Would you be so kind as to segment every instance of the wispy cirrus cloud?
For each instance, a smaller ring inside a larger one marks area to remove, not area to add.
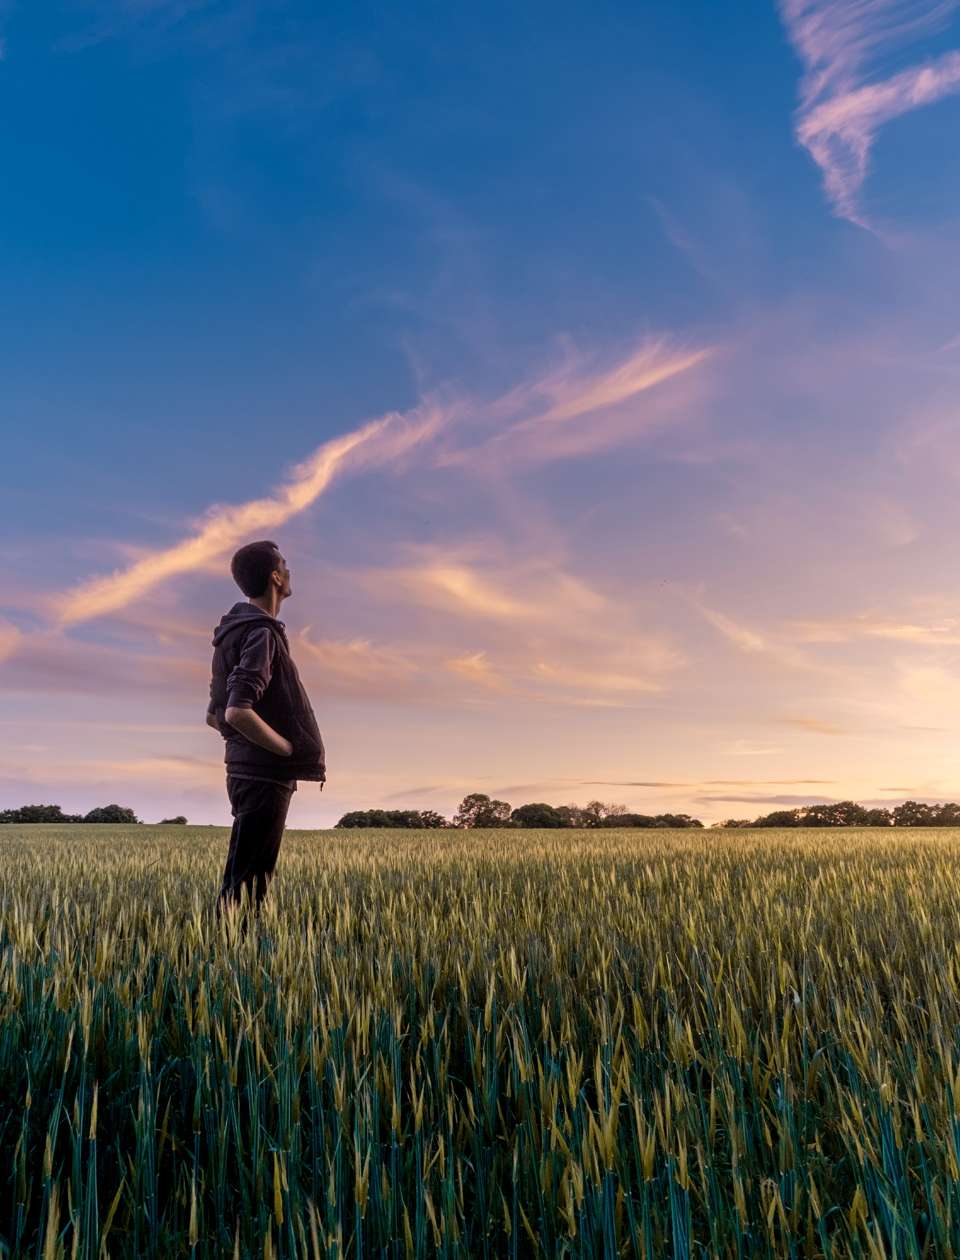
[[[60,37],[56,46],[64,51],[77,53],[106,41],[130,34],[161,33],[177,28],[190,19],[209,13],[214,7],[213,0],[89,0],[77,7],[80,21],[76,29]]]
[[[390,584],[404,588],[422,602],[467,615],[508,622],[543,618],[543,607],[533,600],[507,592],[488,576],[460,562],[426,562],[421,566],[401,566],[391,569],[382,569],[366,575],[377,583]]]
[[[11,622],[0,620],[0,662],[13,655],[23,638],[22,633],[18,627]]]
[[[473,440],[459,440],[436,455],[436,466],[466,465],[475,468],[488,468],[504,461],[539,461],[578,456],[605,449],[635,438],[658,424],[680,399],[662,397],[657,388],[686,378],[717,353],[715,346],[686,346],[664,336],[645,338],[624,355],[602,364],[571,350],[561,366],[515,388],[484,410],[479,431],[473,434]],[[592,422],[587,426],[575,423],[588,415]],[[492,423],[497,429],[491,436],[488,430]]]
[[[776,719],[777,723],[813,733],[834,736],[838,736],[846,733],[844,728],[834,723],[813,717],[798,716],[796,717],[784,717]]]
[[[409,613],[420,618],[420,636],[414,650],[431,685],[437,684],[428,662],[441,660],[445,672],[471,689],[465,694],[484,704],[504,695],[530,702],[625,708],[636,707],[643,696],[664,691],[689,662],[670,637],[635,624],[632,603],[614,598],[567,570],[560,555],[542,539],[540,548],[512,546],[488,537],[455,544],[401,544],[399,562],[354,570],[349,577],[377,601],[387,603],[396,622]],[[466,633],[472,641],[467,649],[451,653],[451,642],[462,644]],[[420,616],[422,609],[432,614],[426,622]]]
[[[895,621],[867,614],[858,617],[815,620],[784,621],[782,628],[783,635],[795,642],[810,643],[845,643],[860,638],[889,640],[926,646],[960,646],[960,619],[950,618],[927,624]]]
[[[305,668],[316,669],[325,695],[350,699],[407,700],[424,695],[423,663],[413,659],[410,653],[392,645],[378,645],[364,639],[342,640],[327,639],[315,640],[310,637],[310,625],[297,632],[295,641],[298,651],[302,650]]]
[[[166,549],[142,556],[126,569],[84,582],[69,592],[42,599],[53,619],[62,627],[101,616],[134,601],[165,580],[181,574],[202,570],[232,547],[278,527],[313,504],[344,469],[368,468],[396,462],[412,447],[434,433],[449,419],[449,412],[438,406],[427,404],[406,414],[390,413],[324,443],[291,470],[290,478],[271,495],[237,505],[213,504],[184,540]]]
[[[609,609],[609,600],[582,580],[540,557],[509,564],[497,559],[483,561],[477,556],[478,546],[408,545],[406,551],[412,562],[370,568],[356,573],[354,578],[371,592],[403,594],[414,602],[465,618],[509,624],[552,621],[560,607],[569,615],[600,615]]]
[[[789,806],[798,806],[814,804],[827,804],[835,802],[837,798],[812,794],[808,795],[790,794],[768,794],[746,793],[741,794],[703,793],[694,797],[695,802],[703,804],[722,803],[770,804]]]
[[[880,724],[889,735],[896,731],[939,731],[938,720],[955,711],[960,689],[953,665],[956,647],[960,645],[960,623],[955,614],[943,615],[950,601],[927,601],[936,613],[927,620],[903,620],[874,613],[843,617],[778,621],[773,628],[748,626],[706,606],[697,596],[690,597],[702,615],[742,654],[777,667],[783,674],[785,688],[790,673],[808,674],[828,684],[819,697],[807,697],[819,708],[842,713],[839,721],[815,714],[782,713],[768,720],[775,724],[818,735],[862,737]],[[922,610],[925,600],[916,596],[914,612]],[[867,643],[876,644],[876,650],[869,654],[864,650]],[[830,649],[824,660],[823,648]]]
[[[489,659],[486,650],[481,650],[445,660],[444,668],[461,678],[485,688],[500,692],[508,692],[512,689]]]
[[[315,503],[339,476],[384,466],[403,472],[407,455],[434,441],[433,467],[459,462],[479,470],[481,450],[491,454],[501,437],[506,445],[496,448],[494,466],[505,457],[552,458],[559,454],[581,454],[634,436],[645,427],[645,417],[632,412],[625,418],[617,409],[657,385],[687,373],[714,352],[708,348],[678,349],[664,338],[647,339],[605,369],[584,369],[582,357],[576,354],[562,369],[521,385],[491,402],[456,400],[440,403],[430,398],[405,413],[391,412],[327,441],[291,469],[287,479],[265,497],[234,505],[214,503],[189,526],[186,538],[159,551],[128,544],[129,564],[108,575],[88,579],[69,591],[36,597],[35,603],[59,629],[124,609],[168,580],[187,573],[221,572],[224,555],[252,537],[267,535]],[[406,573],[398,569],[391,576],[396,583],[408,579],[432,590],[440,601],[468,606],[492,618],[511,619],[524,616],[530,602],[515,598],[506,601],[477,574],[448,563]],[[559,576],[560,593],[566,607],[584,608],[590,593],[574,578]],[[479,445],[457,445],[478,423],[487,435]],[[435,441],[455,428],[459,436],[451,447]],[[550,435],[563,430],[559,447]],[[618,413],[611,427],[610,413]]]
[[[897,677],[900,695],[920,711],[955,715],[960,701],[960,679],[954,670],[932,662],[919,663],[902,661],[897,664]]]
[[[835,214],[861,226],[870,227],[860,208],[860,195],[868,170],[871,150],[880,127],[891,120],[960,91],[960,50],[951,50],[916,64],[894,68],[903,48],[943,29],[957,8],[957,0],[780,0],[779,8],[785,27],[804,67],[795,127],[798,139],[821,169],[825,191]]]
[[[586,689],[599,693],[627,694],[635,692],[658,692],[664,689],[664,674],[673,668],[679,668],[683,661],[679,653],[672,653],[669,649],[661,648],[656,654],[660,659],[655,662],[648,660],[641,663],[636,672],[610,672],[566,666],[562,667],[539,661],[533,667],[532,674],[535,679],[565,686]]]
[[[587,785],[656,788],[701,788],[705,786],[743,786],[752,787],[770,785],[776,786],[797,785],[832,785],[834,781],[821,779],[776,779],[716,780],[707,779],[696,781],[680,781],[668,780],[664,781],[596,780],[573,780]]]
[[[710,607],[695,599],[694,603],[703,617],[741,652],[763,658],[793,670],[808,671],[816,674],[840,676],[844,672],[831,665],[814,659],[809,655],[794,648],[781,636],[766,631],[762,632]]]

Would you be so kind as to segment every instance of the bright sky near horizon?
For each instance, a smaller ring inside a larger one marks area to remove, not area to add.
[[[960,468],[960,221],[960,0],[786,0],[730,5],[693,2],[321,6],[289,0],[8,0],[0,5],[3,199],[0,204],[3,436],[0,578],[0,807],[53,802],[74,813],[116,800],[149,822],[182,812],[194,823],[228,823],[221,738],[205,724],[213,626],[238,598],[228,559],[244,541],[276,538],[291,567],[293,594],[280,611],[328,748],[328,784],[300,784],[288,825],[331,826],[345,810],[377,806],[452,810],[470,790],[521,802],[618,801],[640,812],[689,812],[708,822],[814,801],[960,800],[960,594],[953,582]]]

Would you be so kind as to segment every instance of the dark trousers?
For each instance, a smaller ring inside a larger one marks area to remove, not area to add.
[[[227,774],[227,789],[233,820],[228,853],[220,891],[216,903],[216,918],[220,919],[223,909],[229,904],[241,905],[244,889],[258,916],[276,865],[292,791],[284,785],[237,777]]]

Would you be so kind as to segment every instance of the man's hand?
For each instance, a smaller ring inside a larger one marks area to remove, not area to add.
[[[225,711],[224,720],[252,742],[282,757],[292,756],[293,744],[276,731],[249,707],[230,706]]]
[[[214,713],[208,710],[206,716],[206,724],[219,732],[219,727]]]

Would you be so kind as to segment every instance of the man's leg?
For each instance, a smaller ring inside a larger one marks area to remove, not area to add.
[[[228,855],[217,905],[217,918],[227,903],[240,905],[244,892],[258,915],[276,866],[291,795],[290,790],[261,781],[239,779],[228,776],[228,787],[234,818]]]
[[[229,904],[240,900],[234,894],[234,873],[239,845],[241,840],[240,832],[241,828],[240,815],[234,815],[227,856],[220,889],[216,902],[216,917],[218,921]]]

